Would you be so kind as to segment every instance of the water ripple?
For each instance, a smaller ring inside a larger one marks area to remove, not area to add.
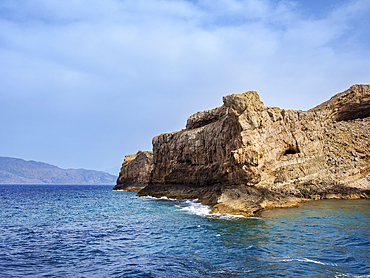
[[[227,217],[209,217],[209,209],[193,201],[159,200],[148,198],[136,198],[132,192],[115,192],[104,186],[60,186],[26,185],[10,186],[0,186],[0,272],[2,277],[187,277],[330,277],[370,277],[370,202],[366,200],[339,201],[333,200],[307,203],[296,209],[270,210],[255,218]]]

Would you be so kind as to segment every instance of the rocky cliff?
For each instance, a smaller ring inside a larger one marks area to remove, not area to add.
[[[139,150],[137,154],[126,155],[120,171],[116,186],[112,189],[115,190],[138,191],[146,186],[149,182],[149,178],[153,168],[153,153],[150,151],[143,151]]]
[[[334,198],[353,199],[370,197],[370,140],[370,85],[355,85],[346,91],[338,94],[328,101],[308,111],[286,110],[274,107],[265,107],[255,91],[224,96],[222,106],[209,111],[199,112],[189,117],[187,121],[186,129],[176,132],[159,135],[153,139],[153,168],[150,174],[149,185],[139,192],[139,196],[149,195],[157,197],[164,196],[181,199],[196,199],[213,207],[213,212],[252,215],[256,212],[267,208],[296,206],[300,202],[313,199]]]

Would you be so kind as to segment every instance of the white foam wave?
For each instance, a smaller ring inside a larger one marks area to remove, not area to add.
[[[162,200],[166,200],[175,201],[177,200],[173,198],[169,198],[165,196],[163,196],[158,199]]]
[[[180,208],[180,210],[184,211],[190,214],[192,214],[203,217],[214,218],[228,220],[234,220],[244,218],[250,218],[261,219],[258,217],[246,217],[243,215],[235,215],[227,214],[215,213],[211,213],[211,207],[202,204],[198,202],[198,199],[190,200],[180,200],[182,201],[175,199],[166,197],[166,196],[159,197],[147,196],[143,196],[142,198],[150,199],[155,200],[162,200],[177,201],[175,206]]]
[[[165,200],[176,201],[176,199],[166,197],[166,196],[159,197],[147,196],[143,196],[142,198],[150,199],[155,200]]]
[[[209,217],[211,216],[211,208],[208,206],[202,205],[201,203],[193,202],[195,201],[186,200],[184,203],[185,206],[180,209],[187,212],[189,212],[187,213],[198,215],[198,216]]]
[[[292,258],[290,259],[284,259],[280,261],[285,262],[289,262],[293,261],[304,262],[313,263],[322,265],[337,266],[337,264],[333,263],[326,263],[310,259],[306,258]]]
[[[186,200],[181,206],[180,204],[181,210],[182,210],[188,213],[203,217],[213,218],[229,220],[234,220],[242,218],[246,218],[245,216],[241,215],[222,214],[218,213],[211,213],[212,209],[208,206],[199,203],[197,199],[193,200]]]

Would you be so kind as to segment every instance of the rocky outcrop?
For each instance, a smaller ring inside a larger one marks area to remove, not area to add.
[[[150,151],[143,151],[139,150],[136,154],[126,155],[120,171],[116,186],[112,189],[114,190],[137,191],[142,189],[148,185],[151,172],[153,168],[153,153]]]
[[[338,198],[345,199],[370,198],[370,117],[370,85],[355,85],[346,91],[336,95],[328,101],[308,111],[287,110],[274,107],[265,107],[256,92],[252,91],[241,94],[235,94],[223,97],[223,106],[207,111],[199,112],[189,117],[185,129],[177,132],[162,134],[153,138],[153,165],[149,185],[139,192],[139,196],[151,195],[157,197],[164,196],[181,199],[196,199],[213,207],[213,212],[252,215],[261,209],[296,206],[300,202],[309,200]]]
[[[369,93],[370,85],[355,85],[347,90],[334,96],[329,100],[318,106],[309,111],[316,111],[325,110],[329,112],[329,116],[335,121],[342,121],[353,120],[359,118],[365,118],[370,116],[370,97]]]

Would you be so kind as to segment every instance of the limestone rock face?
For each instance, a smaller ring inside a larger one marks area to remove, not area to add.
[[[178,199],[197,198],[203,203],[213,206],[213,212],[251,215],[260,210],[268,208],[297,206],[300,201],[327,198],[339,198],[350,199],[370,197],[370,85],[355,85],[346,91],[336,95],[328,101],[308,111],[286,110],[274,107],[265,107],[256,92],[252,91],[241,94],[235,94],[223,97],[223,106],[210,110],[196,113],[188,118],[186,129],[177,132],[162,134],[153,138],[153,167],[148,186],[139,192],[139,196],[149,195],[157,197],[165,196]]]
[[[311,111],[316,111],[326,109],[330,114],[334,121],[342,121],[351,120],[359,118],[365,118],[370,116],[370,94],[369,96],[370,85],[353,85],[352,87],[345,91],[334,96],[328,101],[310,110]]]
[[[152,170],[153,166],[153,153],[150,151],[143,151],[139,150],[137,154],[126,155],[120,171],[119,176],[117,180],[117,185],[112,189],[115,190],[138,191],[148,185],[149,181],[150,174]]]

